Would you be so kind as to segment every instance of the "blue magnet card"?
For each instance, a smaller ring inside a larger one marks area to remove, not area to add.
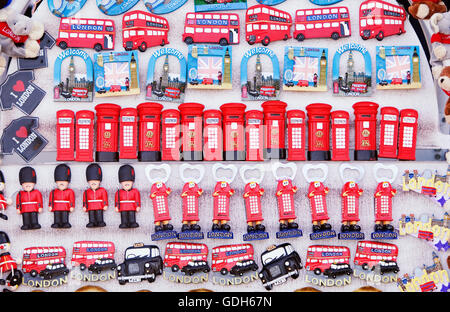
[[[335,4],[340,2],[343,0],[310,0],[310,2],[314,4],[323,6]]]
[[[194,0],[195,12],[215,11],[232,10],[247,10],[247,0]]]
[[[257,0],[258,3],[266,5],[270,5],[271,6],[279,4],[284,2],[287,0]]]
[[[172,12],[176,10],[182,6],[188,1],[186,0],[143,0],[145,6],[146,6],[147,10],[154,14],[163,15],[161,14],[166,14]]]
[[[111,0],[96,0],[97,5],[98,7],[104,14],[112,16],[118,15],[122,14],[126,12],[136,5],[139,1],[140,0],[124,0],[120,3],[117,3],[121,1]]]
[[[58,17],[69,17],[75,15],[84,5],[87,1],[88,0],[71,0],[73,1],[66,0],[56,1],[57,3],[60,2],[60,6],[57,8],[55,7],[54,2],[56,0],[48,0],[48,6],[51,13]]]

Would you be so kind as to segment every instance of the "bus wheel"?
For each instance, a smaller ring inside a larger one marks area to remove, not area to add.
[[[188,43],[188,45],[193,44],[193,38],[191,37],[186,37],[184,41],[187,45]]]
[[[223,275],[227,275],[228,271],[226,268],[222,268],[220,271],[221,274]]]
[[[94,45],[94,50],[98,52],[100,52],[102,49],[102,45],[97,43],[97,44]]]
[[[146,42],[142,42],[140,46],[138,47],[139,51],[144,52],[146,51],[147,47],[147,46]]]
[[[86,269],[86,265],[82,263],[81,265],[80,263],[80,270],[83,271]]]
[[[289,37],[288,36],[287,34],[286,34],[283,39],[285,41],[287,41]]]
[[[161,43],[161,46],[165,46],[165,43],[166,45],[164,38]]]
[[[341,37],[340,36],[337,32],[333,32],[331,36],[332,39],[337,40]]]
[[[227,39],[223,38],[219,40],[219,45],[223,46],[227,46],[228,44],[228,43]]]
[[[60,41],[62,42],[59,42],[58,46],[62,49],[65,50],[68,46],[66,42],[64,41]]]
[[[248,41],[248,44],[251,45],[255,44],[255,41]]]
[[[381,30],[376,36],[376,38],[378,41],[382,41],[384,38],[384,34]]]
[[[366,263],[365,262],[362,266],[363,271],[364,270],[368,270],[369,269],[369,265]]]
[[[300,42],[304,40],[305,38],[305,36],[304,35],[300,33],[300,34],[297,35],[296,39]]]
[[[32,277],[36,277],[38,274],[39,273],[35,270],[32,270],[30,273],[30,274]]]
[[[270,38],[266,36],[262,41],[261,43],[265,46],[268,46],[270,43]]]
[[[314,274],[319,275],[321,274],[321,270],[319,268],[315,268],[317,269],[314,269]]]
[[[400,35],[404,32],[403,31],[402,29],[399,29],[398,35]]]
[[[172,272],[176,272],[179,271],[179,266],[178,265],[174,265],[171,267],[172,271]]]

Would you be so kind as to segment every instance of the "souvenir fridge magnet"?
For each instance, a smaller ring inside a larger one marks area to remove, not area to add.
[[[379,0],[368,0],[361,3],[359,13],[360,35],[363,40],[374,38],[381,42],[386,36],[399,35],[405,33],[404,25],[406,18],[406,13],[403,7],[387,2]]]
[[[276,5],[284,2],[287,0],[256,0],[258,3],[271,6],[274,5]]]
[[[350,260],[351,254],[349,248],[344,246],[335,246],[313,245],[308,247],[305,265],[306,272],[305,279],[306,282],[319,286],[328,286],[326,287],[334,286],[339,287],[349,285],[351,282],[351,275],[353,274],[353,270],[350,265]]]
[[[144,4],[148,11],[152,13],[160,15],[161,14],[166,14],[172,12],[176,10],[182,6],[188,1],[186,0],[143,0]]]
[[[247,0],[196,0],[194,1],[195,11],[198,12],[211,11],[234,10],[243,10],[247,9]]]
[[[48,5],[50,12],[52,12],[55,16],[60,17],[68,17],[74,15],[84,6],[87,1],[88,0],[63,0],[59,1],[55,0],[48,0]],[[55,2],[60,4],[58,8],[55,7]]]
[[[182,164],[179,168],[180,177],[184,184],[181,195],[182,201],[182,225],[181,232],[178,233],[178,239],[182,240],[203,239],[204,235],[198,222],[200,220],[199,215],[199,198],[203,193],[203,189],[200,188],[198,184],[203,179],[205,168],[201,165]],[[185,170],[193,170],[198,171],[198,175],[195,177],[189,177],[185,176]]]
[[[30,70],[35,69],[44,68],[48,67],[47,49],[51,49],[55,45],[56,41],[48,32],[45,32],[43,37],[39,41],[40,47],[39,56],[35,58],[17,58],[18,70]]]
[[[106,225],[103,218],[103,213],[107,210],[108,206],[108,196],[107,192],[104,188],[100,186],[103,176],[101,167],[95,163],[91,163],[86,169],[86,178],[89,187],[83,192],[83,211],[88,212],[89,222],[86,226],[88,228],[101,227],[105,227]]]
[[[69,222],[69,213],[74,211],[75,205],[75,195],[73,190],[68,187],[71,181],[71,171],[70,167],[65,164],[60,164],[55,168],[54,173],[54,180],[56,184],[56,188],[51,191],[49,197],[49,211],[54,213],[54,223],[50,226],[53,228],[69,228],[72,226]]]
[[[280,66],[276,55],[272,50],[262,47],[258,47],[250,50],[245,53],[242,59],[240,68],[241,78],[241,100],[269,100],[278,98],[280,89]],[[254,77],[250,78],[249,76],[251,72],[248,71],[248,61],[254,56],[256,56],[256,61],[253,73]],[[265,59],[269,58],[271,62],[271,71],[269,64],[268,69],[265,65],[263,70],[263,63],[260,56],[268,56],[263,58]]]
[[[142,52],[146,51],[148,47],[152,47],[160,45],[163,46],[169,43],[168,39],[169,25],[167,19],[153,14],[142,11],[132,11],[124,14],[122,21],[122,28],[123,46],[126,51],[129,51],[137,49]]]
[[[398,278],[396,273],[399,273],[400,269],[397,263],[398,251],[398,246],[392,244],[374,241],[358,241],[354,261],[354,270],[353,275],[358,278],[369,282],[382,283],[396,283]]]
[[[342,46],[337,50],[333,58],[332,76],[333,90],[333,95],[346,96],[369,96],[372,92],[372,66],[370,54],[364,46],[356,43],[350,43]],[[361,53],[364,61],[364,66],[357,66],[353,57],[354,52]],[[347,54],[346,65],[346,72],[341,75],[340,68],[340,61],[344,53]]]
[[[5,197],[4,191],[5,189],[5,185],[6,181],[3,173],[0,169],[0,218],[4,220],[8,220],[8,218],[6,214],[5,213],[6,211],[8,206],[12,204],[12,200],[9,198]]]
[[[23,284],[32,287],[46,288],[58,286],[68,283],[68,276],[70,271],[65,262],[66,254],[66,250],[61,246],[42,246],[37,247],[24,248],[22,263],[22,270],[24,274]]]
[[[163,48],[154,52],[150,58],[148,66],[146,92],[146,99],[153,100],[173,102],[183,102],[186,89],[186,80],[187,66],[186,59],[180,51],[172,48]],[[164,60],[161,68],[156,68],[157,61],[161,56]],[[175,60],[179,61],[174,64],[169,60]]]
[[[385,165],[378,163],[373,166],[373,172],[375,179],[378,184],[374,195],[375,201],[375,230],[370,237],[373,239],[397,239],[397,231],[394,230],[394,226],[390,223],[394,220],[392,216],[393,203],[392,201],[397,192],[391,185],[395,180],[399,169],[394,165]],[[380,170],[387,170],[391,172],[391,177],[383,177],[378,175]]]
[[[285,47],[284,61],[283,90],[292,91],[327,91],[327,67],[328,49],[324,48],[294,47]]]
[[[232,50],[231,46],[207,45],[190,45],[188,49],[188,88],[199,89],[232,89]]]
[[[337,40],[342,37],[347,37],[351,36],[351,27],[348,7],[325,7],[327,8],[303,9],[297,10],[295,14],[295,23],[293,37],[300,42],[305,39],[316,38],[330,38]]]
[[[152,200],[155,229],[155,233],[151,235],[152,241],[167,239],[172,239],[177,237],[177,233],[173,229],[173,225],[170,224],[171,218],[169,210],[168,197],[173,190],[165,184],[169,179],[171,171],[171,167],[167,164],[163,164],[161,165],[149,165],[145,167],[145,174],[151,185],[150,198]],[[151,171],[164,171],[164,177],[158,177]]]
[[[271,245],[261,255],[262,270],[257,274],[266,290],[272,290],[274,285],[278,285],[286,281],[290,277],[296,280],[299,276],[300,271],[303,267],[300,256],[294,249],[292,245],[288,243],[284,243],[279,245]],[[277,272],[277,274],[272,274],[273,272]]]
[[[126,12],[136,5],[139,1],[140,0],[96,0],[96,3],[98,7],[104,14],[113,16],[122,14]]]
[[[124,52],[106,52],[94,54],[94,68],[95,90],[95,97],[119,96],[128,95],[136,95],[140,93],[139,82],[138,59],[137,51],[126,51]]]
[[[258,266],[254,259],[254,247],[250,244],[233,244],[231,245],[225,245],[214,247],[211,252],[212,258],[212,263],[211,268],[213,273],[212,282],[215,285],[232,285],[247,284],[258,279]]]
[[[164,260],[164,265],[163,278],[172,282],[178,283],[189,284],[191,283],[196,284],[206,282],[208,281],[210,267],[207,261],[208,255],[208,248],[206,244],[193,243],[169,242],[166,246]]]
[[[341,230],[337,238],[347,240],[352,239],[364,239],[365,235],[361,232],[361,228],[358,224],[359,220],[359,198],[363,193],[363,191],[358,184],[362,179],[364,175],[364,168],[360,166],[356,166],[346,163],[342,163],[339,168],[339,173],[344,185],[341,191],[341,199],[342,197],[341,206]],[[359,174],[356,178],[346,174],[346,170],[356,171]]]
[[[230,185],[233,181],[237,173],[237,168],[233,165],[224,165],[221,163],[215,163],[212,168],[212,173],[213,177],[216,182],[213,194],[213,223],[211,231],[207,235],[208,238],[221,239],[233,239],[233,233],[229,224],[230,218],[230,199],[233,194],[234,196],[235,191]],[[226,171],[231,171],[231,176],[219,175],[219,170]]]
[[[239,44],[239,31],[240,29],[239,14],[228,13],[221,14],[197,13],[187,13],[185,21],[184,32],[181,39],[188,45],[195,43],[203,43],[220,44],[222,47],[230,44]]]
[[[36,131],[39,125],[37,117],[28,117],[24,116],[14,120],[5,128],[4,128],[2,136],[0,140],[1,144],[1,152],[4,154],[12,154],[14,152],[27,162],[29,162],[37,156],[44,148],[48,142],[40,133]]]
[[[303,176],[309,184],[309,187],[307,197],[309,198],[311,210],[311,214],[313,227],[312,226],[313,233],[310,234],[310,239],[314,240],[332,238],[336,236],[336,234],[331,225],[327,222],[329,219],[327,208],[326,196],[330,190],[323,183],[326,179],[328,175],[328,166],[324,164],[313,165],[307,164],[302,167]],[[318,170],[322,171],[322,177],[311,177],[309,174],[310,170]]]
[[[113,242],[105,241],[78,241],[73,244],[73,248],[71,262],[72,267],[71,274],[71,278],[81,281],[87,281],[91,282],[96,281],[105,281],[116,278],[116,263],[114,259],[115,251],[115,246]],[[78,272],[76,269],[78,266]]]
[[[405,274],[397,279],[397,286],[401,292],[450,292],[449,270],[444,268],[440,258],[434,251],[431,255],[433,263],[431,265],[423,264],[423,266],[416,268],[412,274],[405,273]]]
[[[115,25],[114,20],[110,19],[78,18],[64,18],[60,20],[58,37],[56,43],[60,48],[64,50],[68,48],[91,48],[98,52],[105,50],[114,50],[115,34]]]
[[[3,292],[6,292],[15,290],[22,284],[23,280],[23,275],[22,271],[18,269],[18,265],[21,263],[21,259],[15,259],[11,256],[10,252],[10,248],[11,244],[9,237],[6,232],[1,231],[0,234],[0,285],[8,287],[3,289]]]
[[[310,2],[314,4],[323,6],[335,4],[340,2],[343,0],[309,0]]]
[[[295,205],[294,196],[298,189],[293,183],[293,179],[295,178],[297,170],[296,164],[292,162],[284,164],[277,162],[272,165],[272,171],[274,176],[277,181],[277,186],[276,193],[279,217],[279,232],[276,233],[276,237],[280,239],[283,238],[293,238],[302,236],[302,231],[298,229],[299,225],[295,222],[297,218],[295,211]],[[284,169],[290,169],[290,174],[284,175],[279,175],[278,171]]]
[[[268,239],[270,235],[265,231],[265,227],[262,223],[264,220],[262,213],[262,209],[261,198],[264,194],[264,190],[260,185],[264,177],[264,166],[260,164],[253,166],[245,165],[241,166],[239,173],[245,185],[243,197],[244,197],[247,225],[247,233],[243,235],[243,240],[246,241]],[[246,171],[257,170],[259,175],[257,178],[246,177]]]
[[[38,214],[42,212],[43,208],[43,200],[41,192],[35,188],[37,181],[36,171],[32,167],[26,166],[28,167],[22,167],[19,172],[19,181],[23,190],[19,191],[16,197],[16,209],[18,214],[22,215],[23,224],[21,228],[23,230],[29,230],[40,229],[41,227],[38,221]]]
[[[376,46],[376,77],[377,89],[413,89],[421,87],[420,64],[419,51],[419,46]]]
[[[76,101],[81,102],[92,102],[93,98],[94,78],[93,64],[88,54],[82,50],[74,49],[69,49],[60,53],[55,62],[54,69],[54,102],[72,102]],[[84,62],[86,70],[86,74],[77,73],[74,57],[81,58]],[[66,76],[64,80],[62,80],[62,65],[64,60],[70,57],[70,62],[68,68],[68,74],[65,69]]]
[[[141,201],[140,194],[139,190],[134,187],[135,177],[135,172],[134,168],[130,165],[127,164],[120,167],[118,173],[119,182],[121,187],[115,194],[115,206],[116,212],[120,212],[121,222],[118,228],[136,228],[140,226],[136,221],[136,213],[140,211],[141,207]]]
[[[129,282],[132,283],[141,282],[142,280],[146,280],[150,283],[154,282],[157,276],[162,274],[163,270],[163,261],[158,246],[154,245],[146,245],[142,243],[135,243],[134,245],[127,248],[124,254],[124,262],[118,265],[117,266],[117,278],[120,285],[124,285]]]

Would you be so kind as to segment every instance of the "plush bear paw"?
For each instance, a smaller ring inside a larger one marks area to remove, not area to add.
[[[430,12],[430,11],[429,7],[425,4],[419,4],[417,8],[416,17],[418,19],[425,19],[428,15]]]
[[[437,65],[432,67],[432,74],[435,80],[437,80],[440,76],[441,73],[443,69],[443,66]]]
[[[24,45],[25,51],[25,58],[33,58],[38,57],[40,49],[40,45],[39,44],[36,40],[32,40],[28,39],[25,43]]]
[[[32,28],[28,36],[30,39],[37,40],[41,39],[44,34],[45,30],[44,26],[42,23],[38,22],[33,22],[32,24]]]
[[[436,46],[433,50],[433,54],[440,60],[443,60],[446,56],[447,52],[445,46],[442,45],[438,45],[440,46]]]

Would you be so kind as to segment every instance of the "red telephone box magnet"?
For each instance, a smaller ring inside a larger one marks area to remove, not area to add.
[[[403,109],[400,113],[399,139],[398,154],[398,160],[415,160],[416,144],[418,128],[418,112],[413,109]]]
[[[204,160],[209,161],[221,161],[223,158],[223,145],[222,122],[222,112],[216,109],[213,109],[204,111],[203,115],[204,119],[203,138],[204,138],[203,155]]]
[[[119,160],[118,145],[118,126],[121,107],[115,104],[97,104],[95,108],[97,116],[97,130],[96,162],[115,162]]]
[[[139,117],[139,137],[138,160],[143,162],[156,161],[161,161],[161,147],[160,143],[161,133],[161,112],[163,108],[163,104],[146,102],[138,105],[137,109]]]
[[[332,161],[346,161],[350,160],[349,153],[349,113],[345,111],[340,110],[331,112],[332,134]]]
[[[315,103],[307,106],[306,107],[308,118],[308,152],[307,154],[308,160],[331,160],[330,153],[330,113],[332,106],[327,104],[319,103]]]
[[[82,110],[77,112],[75,116],[76,122],[76,154],[75,161],[91,162],[93,161],[94,137],[94,124],[95,114],[91,111],[86,110]]]
[[[223,116],[223,130],[224,150],[223,155],[225,160],[230,160],[241,161],[245,160],[244,127],[244,117],[246,105],[239,103],[227,103],[220,106]]]
[[[136,108],[129,107],[121,109],[120,114],[119,133],[119,159],[137,159],[138,135],[138,112]]]
[[[57,152],[56,159],[58,161],[73,161],[74,159],[75,148],[74,144],[75,140],[75,115],[73,111],[69,110],[58,110],[56,116],[57,120],[56,129]]]
[[[264,159],[263,155],[264,141],[264,115],[262,111],[256,110],[250,110],[245,113],[245,124],[246,122],[245,130],[246,152],[246,161],[263,161]]]
[[[265,134],[264,157],[266,159],[286,159],[285,138],[285,119],[287,103],[280,101],[267,101],[262,104],[264,115]]]
[[[306,127],[306,122],[305,113],[300,110],[291,110],[287,112],[287,121],[288,151],[287,160],[291,161],[302,160],[306,160],[305,153]]]
[[[357,160],[367,161],[372,160],[377,160],[376,129],[377,131],[377,112],[379,105],[373,102],[358,102],[353,105],[355,117],[355,144],[354,159]]]
[[[169,109],[163,111],[161,115],[162,121],[162,160],[165,161],[167,160],[172,161],[179,161],[181,156],[180,154],[181,138],[181,124],[180,112],[175,109]]]
[[[181,149],[184,162],[185,161],[197,161],[203,159],[203,146],[202,142],[203,126],[203,113],[204,105],[197,103],[184,103],[178,106],[181,116],[181,131],[182,135],[181,144]]]
[[[383,107],[380,111],[381,116],[380,125],[380,131],[379,154],[379,158],[397,158],[398,132],[399,116],[399,112],[397,108],[393,107]]]

